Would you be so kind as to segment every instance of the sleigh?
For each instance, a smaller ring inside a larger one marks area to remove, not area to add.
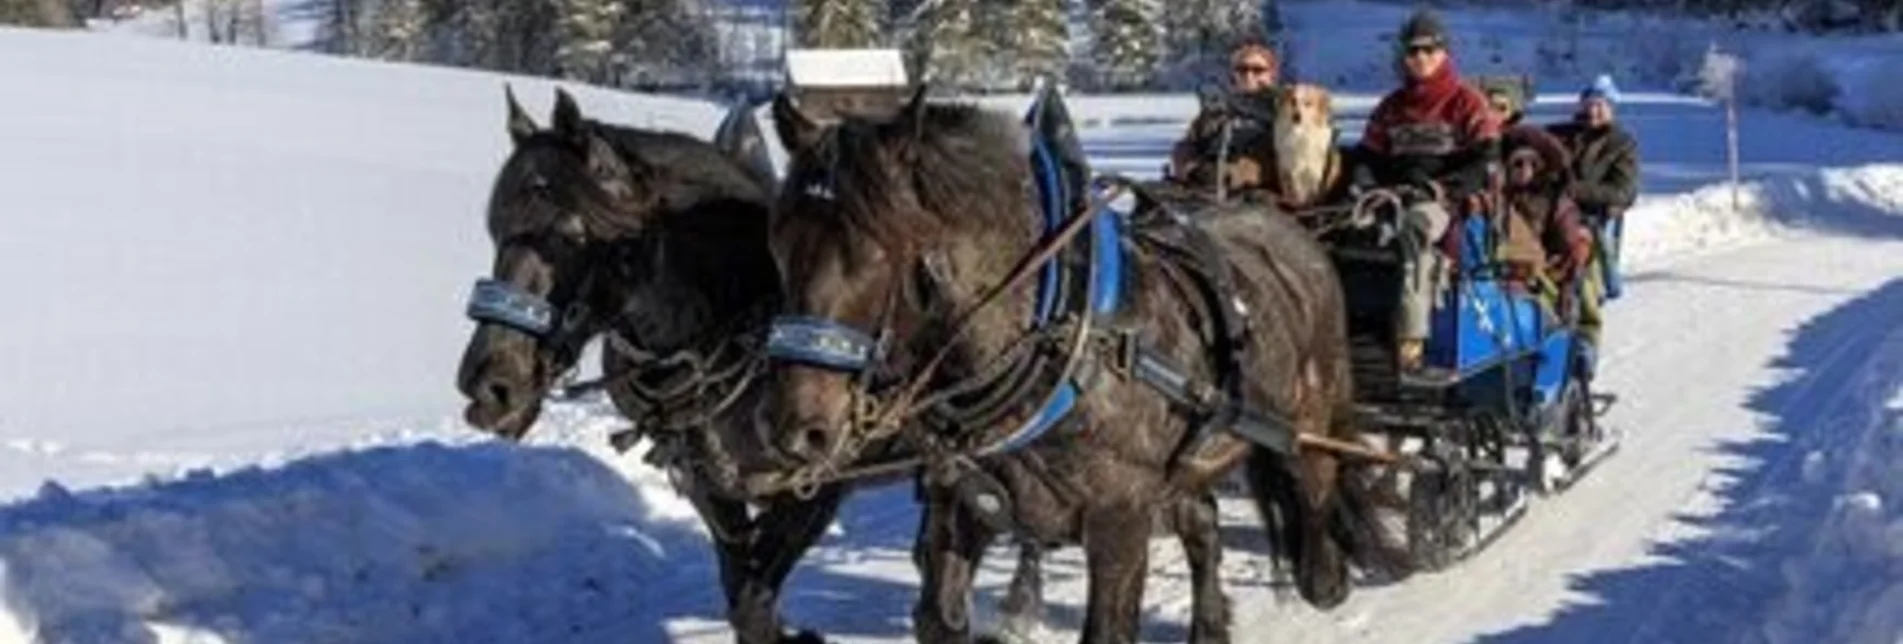
[[[1470,211],[1458,219],[1443,250],[1455,259],[1432,315],[1422,370],[1404,375],[1398,370],[1392,331],[1403,274],[1399,252],[1386,238],[1398,211],[1398,199],[1391,211],[1366,226],[1340,229],[1325,236],[1347,292],[1358,406],[1368,430],[1387,436],[1386,450],[1408,455],[1416,466],[1397,473],[1395,484],[1404,489],[1410,502],[1409,531],[1418,555],[1432,567],[1445,566],[1475,553],[1505,531],[1524,512],[1529,494],[1549,494],[1570,487],[1617,448],[1620,437],[1599,422],[1615,398],[1593,392],[1591,345],[1581,340],[1569,323],[1570,311],[1552,306],[1576,301],[1577,293],[1541,295],[1513,280],[1495,252],[1501,240],[1492,212]]]

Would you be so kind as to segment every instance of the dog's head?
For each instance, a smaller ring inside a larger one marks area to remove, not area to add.
[[[1291,85],[1281,98],[1282,103],[1280,112],[1295,125],[1306,126],[1326,126],[1332,123],[1332,99],[1330,93],[1324,88],[1317,85],[1303,83]]]

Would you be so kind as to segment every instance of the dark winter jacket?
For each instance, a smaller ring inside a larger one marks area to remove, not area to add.
[[[1425,185],[1430,181],[1440,184],[1450,197],[1480,193],[1486,188],[1490,166],[1498,159],[1499,125],[1491,114],[1486,98],[1477,90],[1461,81],[1452,58],[1435,75],[1420,81],[1409,80],[1403,87],[1385,97],[1370,116],[1357,155],[1372,171],[1374,180],[1381,185]]]
[[[1278,90],[1244,94],[1228,94],[1209,101],[1190,124],[1184,136],[1172,149],[1172,174],[1177,180],[1198,188],[1207,188],[1216,185],[1215,172],[1222,163],[1224,126],[1229,125],[1228,161],[1253,160],[1228,169],[1230,176],[1225,181],[1228,191],[1256,189],[1263,179],[1262,169],[1274,167],[1264,159],[1251,157],[1252,153],[1273,149],[1274,110],[1278,107]]]
[[[1547,267],[1557,267],[1562,274],[1549,274],[1551,278],[1562,280],[1588,260],[1592,238],[1582,223],[1575,201],[1570,195],[1570,171],[1566,152],[1557,139],[1542,129],[1532,126],[1520,126],[1509,129],[1503,136],[1503,147],[1509,161],[1522,149],[1538,154],[1544,168],[1534,184],[1521,188],[1506,187],[1503,193],[1510,216],[1504,219],[1506,227],[1502,258],[1524,275],[1542,271]]]
[[[1582,211],[1590,215],[1604,217],[1618,217],[1636,201],[1639,185],[1637,141],[1615,123],[1602,128],[1588,128],[1577,121],[1550,126],[1550,131],[1565,144],[1571,154],[1574,183],[1573,193]]]

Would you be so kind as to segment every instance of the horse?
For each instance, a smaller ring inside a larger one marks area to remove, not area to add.
[[[478,282],[469,310],[477,324],[458,369],[457,386],[469,401],[464,417],[471,426],[516,441],[530,429],[561,374],[573,368],[588,341],[605,335],[600,387],[624,415],[659,426],[645,428],[665,466],[676,466],[678,483],[713,535],[731,623],[739,642],[819,641],[812,633],[785,635],[777,605],[780,587],[798,559],[820,536],[844,495],[839,487],[823,489],[808,500],[787,495],[765,499],[759,517],[749,516],[746,496],[730,484],[746,464],[726,460],[715,438],[740,438],[756,433],[740,399],[750,388],[753,352],[742,346],[748,329],[756,328],[779,305],[778,277],[764,244],[772,184],[729,154],[684,134],[621,127],[585,118],[568,92],[557,90],[551,129],[540,129],[508,92],[508,131],[514,144],[491,189],[486,223],[496,251],[492,276]]]
[[[795,472],[849,477],[865,446],[897,438],[919,464],[924,515],[913,555],[924,583],[912,612],[918,642],[969,641],[968,606],[974,569],[988,544],[1007,529],[1040,542],[1083,544],[1090,578],[1083,641],[1135,641],[1152,524],[1167,510],[1209,497],[1215,481],[1242,466],[1278,559],[1292,562],[1299,596],[1316,607],[1332,608],[1348,598],[1350,563],[1401,578],[1412,571],[1404,546],[1376,516],[1381,507],[1376,466],[1308,445],[1357,445],[1342,295],[1328,255],[1300,225],[1261,206],[1233,203],[1154,204],[1123,222],[1093,203],[1048,237],[1041,234],[1024,132],[1016,123],[971,105],[929,103],[922,88],[889,117],[848,116],[825,126],[804,115],[783,93],[774,101],[775,130],[792,159],[774,208],[769,245],[783,277],[786,311],[772,321],[764,413],[777,433],[771,450]],[[1052,265],[1089,268],[1082,307],[1041,324],[1039,285],[1025,278]],[[1193,621],[1191,641],[1224,641],[1227,625]]]
[[[713,536],[731,625],[740,644],[823,641],[811,630],[787,634],[777,605],[782,585],[800,558],[819,538],[846,496],[847,484],[819,486],[807,494],[759,494],[743,486],[744,473],[768,468],[738,457],[759,453],[753,401],[758,363],[749,333],[780,307],[779,276],[764,243],[774,174],[748,110],[725,122],[712,145],[682,134],[623,127],[585,118],[571,95],[557,89],[551,129],[541,129],[507,90],[507,129],[514,147],[493,182],[486,221],[496,252],[492,277],[478,281],[468,313],[477,324],[458,369],[457,386],[467,399],[466,423],[509,440],[520,440],[535,422],[562,375],[574,367],[588,342],[605,337],[600,379],[564,390],[604,390],[615,407],[655,443],[647,458],[669,470]],[[1039,606],[1036,550],[1028,550],[1014,585],[1018,605]],[[756,518],[748,513],[748,503],[762,507]],[[635,440],[618,434],[618,448]]]

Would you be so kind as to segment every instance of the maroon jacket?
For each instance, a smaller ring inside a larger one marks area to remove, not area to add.
[[[1489,165],[1497,158],[1500,125],[1492,115],[1484,95],[1461,81],[1454,62],[1450,57],[1436,74],[1419,81],[1408,80],[1404,87],[1384,97],[1369,118],[1361,143],[1363,161],[1370,163],[1377,181],[1383,185],[1418,184],[1428,179],[1440,183],[1452,195],[1473,195],[1486,189]]]

